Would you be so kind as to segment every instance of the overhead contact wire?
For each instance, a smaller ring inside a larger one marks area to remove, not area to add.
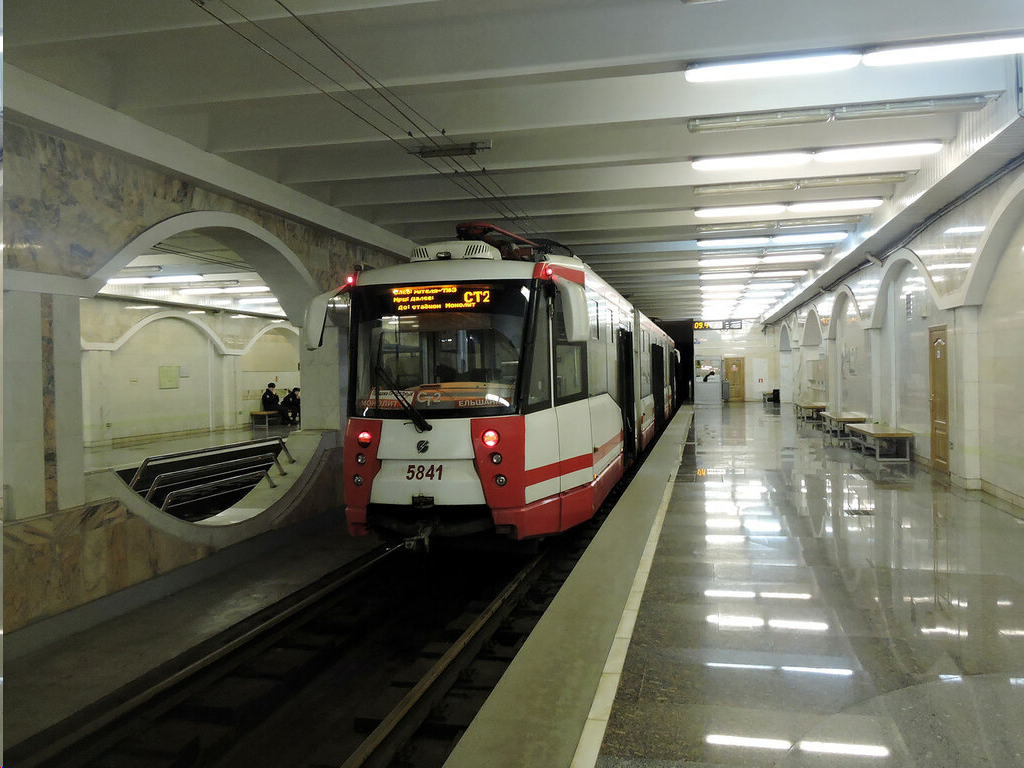
[[[414,106],[397,94],[293,11],[281,0],[274,0],[277,4],[358,77],[421,134],[426,141],[440,149],[444,147],[435,136],[439,135],[451,145],[457,144],[443,129],[436,125]],[[488,171],[471,157],[469,161],[497,188],[501,195],[496,194],[479,181],[480,186],[487,194],[506,208],[514,221],[530,220],[529,214],[523,209],[516,210],[507,200],[508,194]],[[434,135],[422,128],[411,115],[415,115],[434,131]],[[475,172],[452,159],[463,172],[470,174]]]
[[[342,108],[405,151],[408,151],[399,141],[358,112],[342,102],[329,92],[272,51],[239,30],[229,22],[206,7],[204,0],[190,0],[196,5],[222,25],[271,58]],[[441,176],[448,179],[471,197],[491,207],[501,216],[506,216],[506,213],[492,206],[489,200],[463,185],[459,179],[430,163],[428,159],[417,156],[419,160]],[[479,184],[478,180],[472,179],[475,183]]]

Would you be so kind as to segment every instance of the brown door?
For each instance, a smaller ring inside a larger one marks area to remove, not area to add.
[[[948,380],[948,355],[947,330],[945,325],[929,329],[929,342],[930,360],[929,364],[930,386],[931,459],[933,468],[945,473],[949,473]]]
[[[734,358],[724,358],[723,362],[725,370],[726,378],[729,382],[729,401],[739,401],[741,402],[745,400],[744,382],[744,358],[740,357]]]

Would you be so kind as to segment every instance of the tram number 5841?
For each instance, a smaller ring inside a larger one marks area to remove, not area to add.
[[[443,465],[436,465],[408,464],[406,474],[406,480],[412,480],[435,479],[440,480],[442,476]]]

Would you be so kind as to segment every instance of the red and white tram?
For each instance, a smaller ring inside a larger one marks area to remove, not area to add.
[[[344,487],[348,528],[354,536],[373,530],[404,537],[450,537],[490,531],[519,540],[561,532],[590,518],[639,451],[648,444],[675,407],[675,355],[671,339],[576,257],[552,255],[549,248],[486,225],[460,225],[462,239],[416,248],[409,264],[360,272],[345,290],[351,299],[349,416],[344,436]]]

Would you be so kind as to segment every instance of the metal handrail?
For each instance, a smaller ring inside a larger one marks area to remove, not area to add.
[[[191,476],[201,476],[216,474],[216,470],[225,470],[244,466],[259,461],[270,461],[276,466],[282,476],[286,475],[276,456],[272,452],[223,462],[197,468],[173,471],[160,474],[155,479],[144,497],[146,501],[150,501],[156,490],[168,480],[185,479]]]
[[[135,491],[135,485],[144,470],[152,462],[168,459],[200,455],[229,449],[233,449],[273,442],[279,444],[282,450],[288,457],[290,463],[296,463],[281,437],[277,436],[273,438],[267,438],[236,443],[232,443],[209,447],[147,457],[141,464],[128,484],[129,488]]]
[[[232,481],[255,479],[257,483],[265,477],[272,488],[277,487],[270,476],[268,470],[257,471],[234,476],[210,483],[203,484],[184,489],[180,489],[170,492],[165,498],[161,506],[161,511],[165,512],[171,499],[196,491],[207,489],[219,488]],[[222,491],[222,492],[205,496],[200,496],[199,499],[212,498],[230,491]]]

